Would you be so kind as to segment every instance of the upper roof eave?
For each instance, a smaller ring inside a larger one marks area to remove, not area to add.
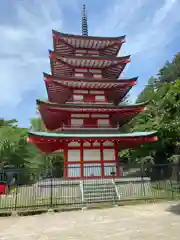
[[[64,107],[68,108],[69,107],[73,108],[77,107],[82,108],[105,108],[109,109],[111,108],[116,109],[135,107],[142,107],[146,106],[149,102],[150,101],[145,101],[147,102],[126,105],[116,105],[112,107],[108,105],[104,104],[97,104],[93,106],[92,106],[88,104],[81,104],[83,103],[79,104],[74,103],[72,104],[67,103],[65,104],[60,104],[44,100],[37,99],[36,102],[38,105],[43,104],[45,104],[56,107]]]
[[[49,49],[49,55],[51,56],[55,56],[55,58],[66,58],[70,59],[68,58],[81,59],[89,59],[104,60],[120,61],[125,59],[129,59],[130,60],[131,55],[128,55],[119,57],[113,56],[114,57],[110,56],[88,56],[90,55],[82,56],[73,55],[65,54],[58,54],[55,52]]]
[[[104,83],[102,82],[111,83],[117,83],[119,82],[124,83],[128,82],[137,81],[138,77],[129,78],[125,79],[115,79],[115,78],[111,80],[110,80],[106,78],[97,79],[93,78],[83,78],[81,79],[74,76],[62,76],[56,77],[58,76],[53,76],[49,74],[43,72],[44,79],[45,78],[49,78],[53,81],[59,82],[57,81],[62,80],[77,81],[81,80],[79,81],[93,82],[97,82],[97,81],[101,83],[101,82]]]
[[[120,40],[119,41],[125,40],[126,35],[115,37],[107,37],[93,36],[89,36],[77,35],[64,33],[54,30],[52,30],[53,35],[56,35],[54,34],[61,36],[69,38],[74,38],[85,39],[89,39],[87,38],[94,40],[105,40],[116,41]]]

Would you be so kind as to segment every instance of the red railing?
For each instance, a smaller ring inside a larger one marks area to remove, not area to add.
[[[72,124],[70,125],[64,125],[63,124],[62,129],[70,128],[74,128],[72,129],[77,128],[77,129],[80,128],[105,128],[114,129],[118,128],[117,124],[116,126],[112,126],[108,124],[102,124],[98,125],[98,124],[91,125],[87,125],[81,124],[83,125],[76,124]]]

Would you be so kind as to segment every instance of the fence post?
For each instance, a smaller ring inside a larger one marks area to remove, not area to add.
[[[52,209],[53,201],[53,179],[51,175],[51,179],[50,184],[51,182],[50,187],[50,206]]]
[[[81,200],[83,204],[84,202],[84,187],[83,180],[80,180],[80,184],[81,196]]]
[[[171,191],[171,196],[173,200],[174,198],[174,192],[172,180],[170,178]]]
[[[15,193],[15,204],[14,209],[16,212],[17,208],[17,204],[18,190],[18,185],[16,183],[15,190],[16,188]]]
[[[141,162],[140,164],[141,178],[141,189],[143,193],[143,194],[144,199],[146,195],[144,183],[144,175],[143,177],[144,169],[144,162]]]

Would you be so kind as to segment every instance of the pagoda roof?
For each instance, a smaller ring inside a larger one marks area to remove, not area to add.
[[[121,105],[115,106],[112,104],[95,104],[95,105],[80,103],[82,104],[72,103],[68,103],[62,104],[52,103],[48,101],[37,100],[38,108],[45,125],[47,129],[52,130],[54,130],[60,128],[66,120],[70,118],[70,114],[73,113],[80,114],[84,113],[95,114],[93,113],[100,114],[110,114],[110,120],[111,118],[113,123],[117,123],[121,126],[125,124],[131,120],[139,113],[144,110],[145,107],[148,102],[131,105]]]
[[[130,55],[122,57],[111,57],[103,56],[105,57],[95,56],[87,56],[67,55],[57,54],[54,52],[49,50],[51,62],[51,66],[52,74],[55,75],[72,75],[74,67],[79,68],[101,69],[106,71],[104,72],[110,72],[110,76],[116,78],[118,77],[120,73],[121,73],[128,62],[130,62]],[[109,75],[107,74],[107,75],[109,79]]]
[[[125,36],[113,37],[105,37],[89,36],[75,35],[62,33],[54,30],[53,31],[54,48],[56,52],[61,52],[72,53],[74,48],[75,49],[81,49],[94,50],[98,50],[104,55],[117,55],[117,54],[125,40]]]
[[[81,78],[81,79],[74,77],[55,77],[50,75],[44,74],[44,78],[48,94],[48,99],[53,102],[60,103],[64,103],[73,95],[73,91],[71,91],[76,89],[81,90],[79,89],[88,90],[103,90],[108,100],[113,102],[117,104],[122,100],[127,93],[136,83],[137,78],[127,79],[112,80],[106,79],[99,79],[91,78],[87,79]]]
[[[74,38],[83,40],[84,38],[84,40],[88,39],[93,40],[106,41],[110,41],[121,42],[122,40],[124,41],[126,36],[125,35],[114,37],[108,37],[94,36],[90,36],[78,35],[65,33],[54,30],[52,30],[54,36],[56,36],[58,38]],[[91,48],[92,48],[92,46],[88,47]]]
[[[83,138],[106,138],[104,139],[111,137],[109,138],[123,137],[125,138],[130,137],[134,137],[151,136],[157,134],[157,131],[145,132],[139,132],[125,133],[121,133],[117,130],[113,130],[104,132],[100,131],[100,134],[96,128],[93,132],[93,130],[84,130],[81,133],[77,134],[77,131],[72,131],[74,130],[68,131],[58,132],[37,132],[29,131],[28,134],[30,135],[46,137],[53,138],[72,138],[76,139]]]
[[[130,55],[125,56],[121,57],[100,56],[92,56],[86,55],[82,56],[71,54],[73,55],[63,54],[58,54],[53,51],[49,50],[50,57],[52,60],[57,59],[61,61],[74,67],[78,67],[95,68],[106,68],[110,66],[119,64],[120,63],[125,64],[129,62],[130,62]]]
[[[38,105],[44,104],[49,107],[53,107],[51,108],[57,110],[63,109],[66,110],[71,111],[75,110],[76,111],[75,109],[79,109],[81,111],[82,108],[89,110],[93,112],[93,111],[97,112],[101,111],[101,109],[106,112],[106,110],[110,111],[111,112],[116,112],[122,109],[126,109],[138,107],[144,107],[150,102],[148,101],[142,103],[138,103],[129,105],[125,104],[115,105],[115,106],[112,104],[94,104],[92,107],[91,103],[72,103],[60,104],[44,100],[37,99],[36,101]]]
[[[96,129],[94,132],[86,131],[80,133],[74,132],[67,132],[65,131],[57,133],[43,132],[37,132],[29,131],[28,134],[29,138],[28,140],[37,146],[41,151],[46,152],[52,152],[64,148],[64,143],[66,143],[74,141],[88,141],[90,142],[96,140],[100,140],[101,142],[112,141],[118,142],[120,148],[127,148],[136,147],[141,144],[146,143],[153,142],[157,141],[156,133],[155,131],[151,132],[144,132],[124,133],[120,133],[118,130],[114,131],[101,132],[99,133]]]
[[[131,87],[135,85],[138,77],[131,78],[127,79],[116,79],[100,78],[88,77],[90,78],[84,77],[66,76],[60,76],[58,77],[54,76],[44,73],[44,80],[49,83],[53,83],[57,84],[71,88],[91,89],[111,89]]]

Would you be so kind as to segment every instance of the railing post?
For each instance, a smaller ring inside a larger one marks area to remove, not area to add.
[[[119,192],[114,179],[112,179],[112,183],[114,186],[116,194],[118,198],[118,200],[121,200],[121,196]]]
[[[80,180],[80,184],[81,196],[82,203],[84,203],[84,191],[83,180]]]
[[[50,184],[51,182],[50,187],[50,206],[52,209],[53,203],[53,178],[51,174],[51,179]]]

